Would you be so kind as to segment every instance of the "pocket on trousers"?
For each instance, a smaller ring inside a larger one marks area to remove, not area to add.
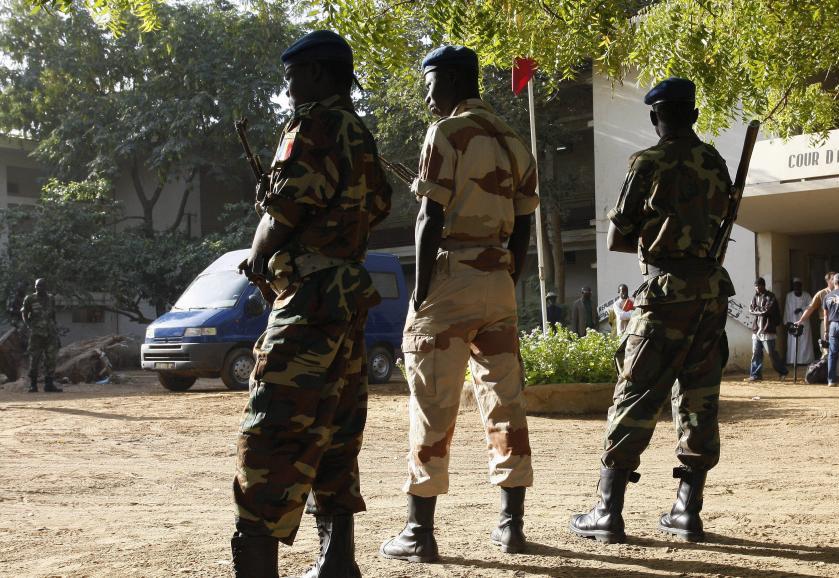
[[[661,344],[658,342],[660,337],[656,331],[653,324],[644,319],[632,319],[626,331],[624,339],[616,355],[616,362],[622,355],[622,363],[619,363],[618,370],[621,376],[628,381],[636,383],[645,383],[655,378],[661,373],[662,365],[665,361],[662,354]]]
[[[426,334],[417,334],[413,333],[403,335],[402,349],[405,357],[405,366],[408,384],[412,394],[418,397],[428,397],[436,394],[435,375],[435,336]]]

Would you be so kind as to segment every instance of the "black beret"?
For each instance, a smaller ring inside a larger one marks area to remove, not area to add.
[[[321,60],[346,62],[352,65],[353,61],[352,49],[344,38],[336,33],[328,30],[317,30],[306,35],[297,40],[282,53],[281,58],[284,65],[303,60]]]
[[[645,95],[644,102],[647,105],[654,105],[663,102],[694,102],[696,88],[694,83],[690,80],[677,77],[671,77],[662,81],[655,86]]]
[[[445,45],[433,50],[426,55],[422,62],[422,68],[424,72],[428,72],[440,66],[448,65],[466,68],[478,72],[479,67],[477,54],[469,48],[463,46],[451,45]]]

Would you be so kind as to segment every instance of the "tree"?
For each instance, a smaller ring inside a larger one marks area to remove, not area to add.
[[[187,201],[202,170],[234,186],[251,188],[251,176],[244,172],[243,156],[232,130],[233,120],[245,114],[251,118],[251,141],[273,146],[282,120],[275,97],[283,83],[283,68],[277,55],[297,34],[281,8],[266,5],[254,12],[245,12],[225,0],[210,2],[158,6],[160,29],[146,36],[130,25],[119,38],[97,26],[86,11],[67,16],[42,11],[32,14],[20,0],[9,4],[0,14],[0,48],[5,56],[0,66],[0,130],[21,132],[38,142],[34,155],[60,179],[106,178],[113,183],[120,174],[130,174],[134,191],[143,209],[143,224],[148,235],[155,229],[153,209],[172,182],[184,182],[178,209],[168,227],[171,232],[179,228]]]
[[[244,246],[257,221],[253,207],[244,203],[228,206],[219,219],[227,225],[223,233],[195,240],[178,231],[147,235],[140,227],[117,231],[117,226],[124,217],[120,204],[111,198],[108,183],[102,180],[64,183],[52,180],[45,186],[41,197],[35,205],[12,207],[0,213],[0,229],[7,239],[7,249],[0,259],[0,275],[7,296],[21,283],[28,288],[37,277],[46,277],[51,283],[51,288],[66,304],[82,306],[94,305],[119,314],[139,323],[151,323],[144,303],[151,303],[157,315],[162,314],[167,306],[172,305],[190,281],[213,260],[224,253]]]
[[[309,0],[310,15],[317,24],[333,27],[351,38],[365,83],[378,87],[386,78],[403,77],[416,71],[418,53],[445,42],[465,44],[477,50],[482,64],[502,68],[510,67],[513,56],[534,56],[547,80],[554,85],[573,77],[590,61],[597,71],[621,83],[630,70],[637,70],[645,85],[671,75],[684,75],[697,81],[701,129],[721,130],[738,119],[761,118],[768,131],[785,137],[802,132],[822,132],[836,127],[839,120],[839,34],[835,24],[839,0],[803,0],[795,3],[766,0],[555,0],[498,2],[491,0],[331,0],[325,2]],[[427,27],[430,33],[420,36],[413,34],[419,23]]]
[[[161,0],[27,0],[27,4],[36,10],[57,11],[73,14],[82,11],[86,11],[98,22],[102,23],[115,34],[121,34],[125,29],[129,14],[139,19],[139,29],[145,33],[160,28],[160,21],[158,17],[157,6]]]

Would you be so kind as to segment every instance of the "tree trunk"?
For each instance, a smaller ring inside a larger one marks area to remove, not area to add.
[[[151,196],[147,196],[141,180],[139,162],[134,158],[131,169],[131,176],[135,191],[143,210],[143,227],[147,236],[151,236],[154,230],[153,223],[153,210],[161,195],[163,187],[166,181],[166,178],[161,178]]]
[[[542,257],[544,265],[544,274],[546,281],[551,280],[553,276],[553,248],[548,233],[548,215],[551,211],[551,205],[548,204],[541,209],[541,223],[543,234],[543,252]]]
[[[552,250],[554,281],[556,290],[558,303],[564,303],[566,298],[565,284],[566,274],[565,267],[564,250],[561,235],[561,213],[557,202],[550,214],[550,226],[548,229]]]
[[[183,192],[176,217],[172,225],[170,226],[169,231],[173,232],[177,230],[179,227],[185,214],[186,205],[194,184],[194,179],[199,170],[198,167],[194,167],[190,173],[186,180],[186,186]]]

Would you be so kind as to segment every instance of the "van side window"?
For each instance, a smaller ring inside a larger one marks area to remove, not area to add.
[[[371,278],[376,289],[383,299],[395,299],[399,297],[398,283],[396,273],[380,272],[370,272]]]

